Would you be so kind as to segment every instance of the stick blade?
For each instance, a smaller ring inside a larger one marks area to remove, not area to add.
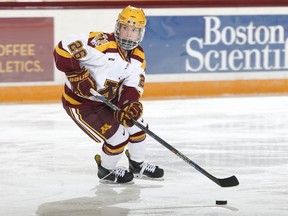
[[[239,181],[238,180],[235,176],[233,176],[226,178],[222,179],[218,179],[218,184],[222,187],[233,187],[239,185]]]

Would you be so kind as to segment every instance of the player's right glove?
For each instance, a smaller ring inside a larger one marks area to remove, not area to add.
[[[131,121],[131,119],[138,120],[142,115],[143,111],[143,107],[141,103],[137,101],[133,102],[132,102],[126,105],[120,110],[118,110],[114,111],[114,117],[116,121],[126,127],[130,127],[134,125],[133,124]]]
[[[72,86],[72,91],[76,94],[78,94],[83,97],[89,97],[93,95],[90,92],[90,88],[91,88],[95,89],[95,81],[93,77],[91,75],[89,71],[89,70],[84,67],[80,70],[82,71],[76,71],[72,73],[66,74],[66,75]]]

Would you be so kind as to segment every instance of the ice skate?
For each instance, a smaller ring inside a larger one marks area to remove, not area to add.
[[[135,178],[144,179],[148,179],[161,181],[165,179],[163,177],[164,173],[164,170],[158,167],[159,166],[152,165],[148,163],[144,162],[138,162],[131,160],[128,149],[127,151],[126,149],[125,153],[129,161],[129,170],[133,173]]]
[[[133,177],[134,177],[132,172],[122,167],[116,167],[115,169],[111,170],[105,169],[105,168],[101,166],[101,156],[99,155],[95,155],[95,160],[98,166],[98,175],[100,183],[104,183],[115,184],[120,183],[133,184]]]

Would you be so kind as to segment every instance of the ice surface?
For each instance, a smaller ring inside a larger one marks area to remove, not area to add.
[[[148,136],[147,149],[147,161],[160,165],[165,169],[165,181],[136,180],[134,185],[103,185],[98,182],[96,165],[93,159],[94,155],[100,151],[101,146],[95,143],[80,130],[66,114],[60,104],[52,104],[0,105],[0,211],[0,216],[70,216],[121,215],[125,216],[152,215],[208,215],[218,216],[233,215],[250,216],[259,215],[263,216],[288,215],[288,96],[268,96],[266,97],[254,97],[190,99],[143,101],[145,109],[144,116],[148,122],[151,130],[178,150],[213,175],[220,178],[236,175],[240,183],[237,187],[221,188],[153,139]],[[215,206],[216,200],[227,200],[229,204],[222,206]],[[127,161],[124,155],[118,165],[127,166]]]

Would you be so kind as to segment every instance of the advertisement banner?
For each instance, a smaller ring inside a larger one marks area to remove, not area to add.
[[[259,72],[288,71],[288,15],[246,15],[210,16],[148,16],[147,26],[144,40],[141,44],[145,51],[147,62],[147,74],[188,73],[208,73],[247,72]]]
[[[0,83],[7,82],[16,82],[39,81],[54,81],[53,56],[52,56],[54,40],[54,27],[53,18],[0,18],[0,32],[1,30],[0,39]]]

